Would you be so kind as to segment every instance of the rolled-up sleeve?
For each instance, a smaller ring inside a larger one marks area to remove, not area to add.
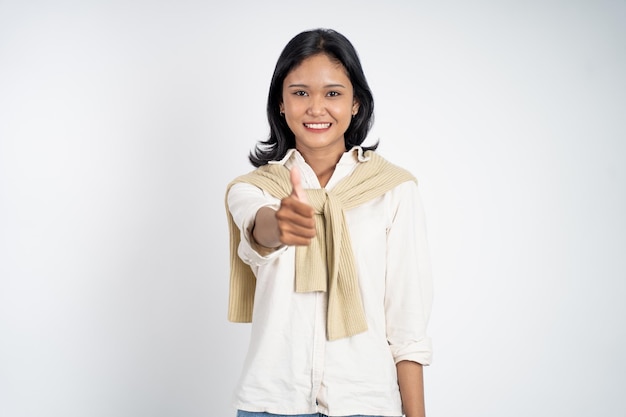
[[[427,334],[427,326],[431,310],[433,293],[430,261],[426,235],[425,216],[417,186],[413,181],[399,186],[393,191],[393,206],[392,220],[387,235],[387,259],[385,305],[387,339],[395,362],[406,360],[417,362],[423,365],[430,365],[432,358],[432,348],[431,341]]]
[[[252,230],[255,220],[257,211],[263,207],[270,207],[277,210],[280,206],[280,201],[255,186],[245,183],[237,183],[232,186],[228,192],[227,201],[228,207],[235,223],[240,231],[240,243],[238,249],[238,255],[244,263],[254,267],[268,263],[281,254],[288,247],[284,245],[279,247],[274,250],[269,250],[258,245],[252,237]]]

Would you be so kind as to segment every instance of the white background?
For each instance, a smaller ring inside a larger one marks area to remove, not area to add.
[[[435,300],[430,329],[435,348],[434,364],[426,370],[427,408],[430,416],[625,416],[626,368],[626,3],[622,1],[325,1],[309,2],[287,1],[77,1],[0,1],[0,417],[58,417],[234,416],[229,402],[246,350],[249,326],[227,322],[227,231],[223,197],[227,181],[251,169],[246,156],[256,141],[266,138],[265,102],[271,74],[279,53],[290,38],[304,29],[329,26],[345,34],[356,46],[376,99],[376,124],[367,143],[380,139],[380,154],[417,175],[426,209],[435,280]]]

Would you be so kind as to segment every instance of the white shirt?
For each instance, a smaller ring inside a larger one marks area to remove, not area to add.
[[[331,416],[365,415],[402,416],[402,409],[395,364],[403,360],[415,361],[424,365],[430,364],[432,351],[426,329],[432,303],[432,286],[423,209],[415,182],[410,181],[401,184],[382,196],[346,212],[345,216],[351,238],[368,330],[355,336],[327,342],[325,325],[327,292],[298,293],[294,291],[295,247],[283,246],[269,253],[261,253],[253,241],[250,232],[257,211],[264,205],[279,209],[280,201],[255,186],[239,182],[232,187],[227,198],[229,209],[242,234],[238,253],[242,260],[250,265],[257,278],[250,343],[242,374],[235,393],[234,406],[241,410],[279,414],[298,414],[321,413]],[[343,154],[325,189],[330,190],[360,163],[367,163],[361,148]],[[295,165],[300,169],[303,188],[321,188],[316,175],[296,150],[292,148],[279,163],[289,168]]]

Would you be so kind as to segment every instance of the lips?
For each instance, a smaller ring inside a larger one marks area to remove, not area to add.
[[[328,129],[331,125],[331,123],[304,123],[304,126],[309,129]]]

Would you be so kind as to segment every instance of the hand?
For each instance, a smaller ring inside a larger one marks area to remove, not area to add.
[[[300,173],[297,167],[293,167],[290,171],[290,178],[292,186],[292,193],[281,201],[281,205],[276,213],[281,243],[288,245],[307,246],[316,234],[314,214],[314,209],[308,203],[305,192],[301,183]]]

